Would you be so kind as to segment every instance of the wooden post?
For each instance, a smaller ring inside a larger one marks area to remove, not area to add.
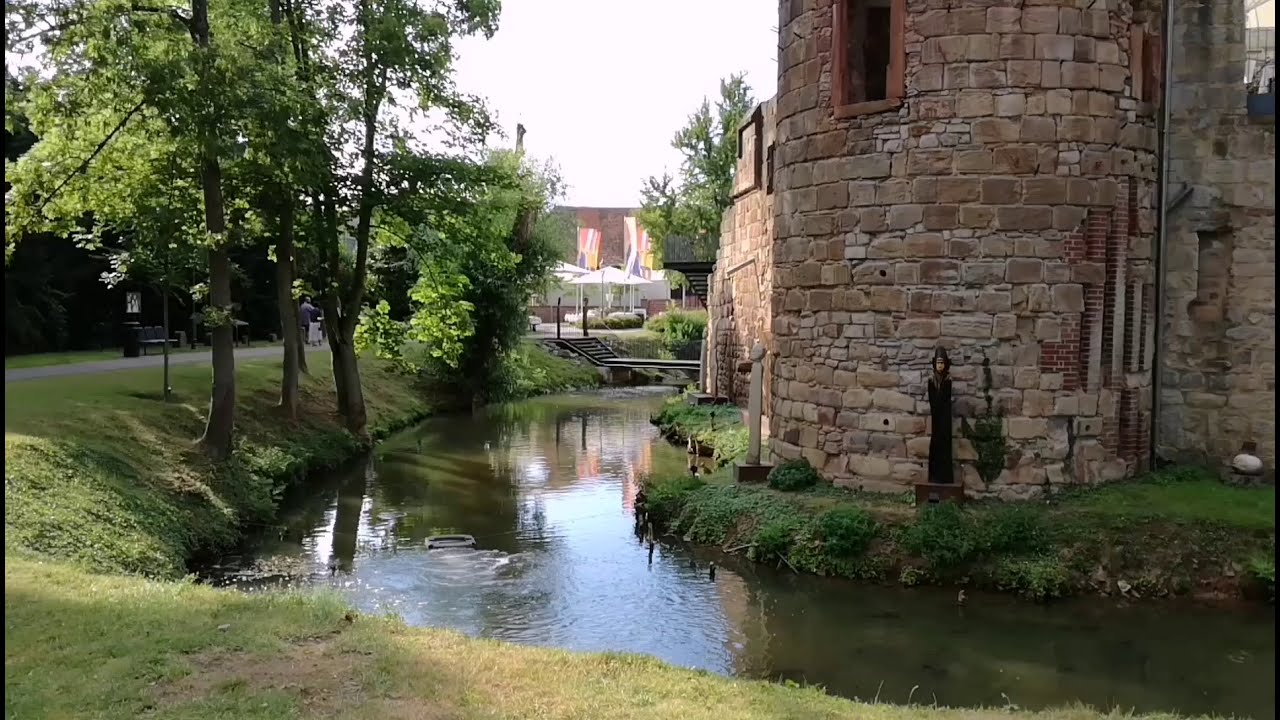
[[[588,321],[589,309],[589,298],[584,298],[582,309],[582,315],[581,320],[583,337],[589,337]]]
[[[561,339],[561,306],[562,298],[558,297],[555,309],[556,339]]]
[[[763,344],[758,339],[753,346],[750,353],[751,367],[748,405],[749,425],[749,439],[746,460],[748,464],[756,465],[760,463],[761,449],[761,431],[763,380],[763,362],[765,351]]]

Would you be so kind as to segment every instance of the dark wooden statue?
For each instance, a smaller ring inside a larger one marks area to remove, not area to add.
[[[935,484],[954,484],[953,443],[953,406],[952,383],[950,375],[951,363],[945,349],[939,347],[935,351],[932,362],[932,372],[928,380],[927,389],[931,421],[931,432],[928,459],[928,482]]]

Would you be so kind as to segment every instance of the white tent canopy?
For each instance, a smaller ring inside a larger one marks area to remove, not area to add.
[[[605,288],[612,285],[634,286],[648,284],[652,281],[626,272],[616,267],[607,266],[597,270],[575,277],[568,281],[569,284],[581,286],[598,285],[601,289],[601,301],[602,307],[608,304]]]
[[[561,274],[577,276],[589,273],[590,271],[584,268],[564,262],[558,262],[553,272],[557,274]]]

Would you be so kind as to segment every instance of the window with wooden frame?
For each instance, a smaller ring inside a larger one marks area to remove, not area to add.
[[[899,106],[905,93],[905,34],[906,0],[834,0],[832,47],[832,99],[836,117],[849,117],[885,111]]]

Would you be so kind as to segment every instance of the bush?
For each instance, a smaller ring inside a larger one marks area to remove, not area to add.
[[[1024,553],[1041,551],[1047,544],[1047,535],[1040,515],[1034,507],[1007,506],[979,515],[965,510],[955,503],[943,503],[925,507],[916,521],[901,532],[900,542],[907,551],[925,559],[934,570],[952,569],[983,556],[1000,553]]]
[[[757,530],[753,539],[754,549],[752,555],[754,560],[766,560],[771,558],[785,556],[791,546],[799,524],[790,517],[772,518],[762,523]]]
[[[1246,569],[1249,575],[1266,593],[1269,600],[1274,603],[1275,595],[1274,583],[1275,579],[1275,559],[1274,551],[1267,555],[1255,555],[1248,560]]]
[[[708,317],[706,311],[689,311],[673,308],[647,321],[645,328],[661,336],[664,345],[670,349],[680,348],[704,339],[708,322]]]
[[[1030,558],[1004,558],[997,562],[994,573],[997,584],[1001,590],[1015,592],[1030,599],[1043,600],[1062,596],[1066,589],[1069,577],[1067,570],[1056,557],[1034,557]]]
[[[768,475],[768,483],[771,488],[782,491],[796,491],[805,489],[815,486],[821,477],[805,458],[785,462],[774,468]]]
[[[832,555],[842,558],[851,558],[863,554],[871,543],[878,531],[878,525],[868,512],[858,507],[844,506],[834,508],[823,513],[817,520],[816,525],[817,535],[826,550]]]
[[[645,482],[646,510],[651,518],[660,523],[670,523],[681,514],[691,496],[706,485],[704,481],[696,477],[685,475],[677,475],[661,478],[651,478]]]
[[[642,319],[637,315],[626,313],[612,314],[604,318],[596,317],[589,318],[588,323],[588,327],[592,329],[607,329],[616,330],[637,329],[642,327],[644,323]]]

